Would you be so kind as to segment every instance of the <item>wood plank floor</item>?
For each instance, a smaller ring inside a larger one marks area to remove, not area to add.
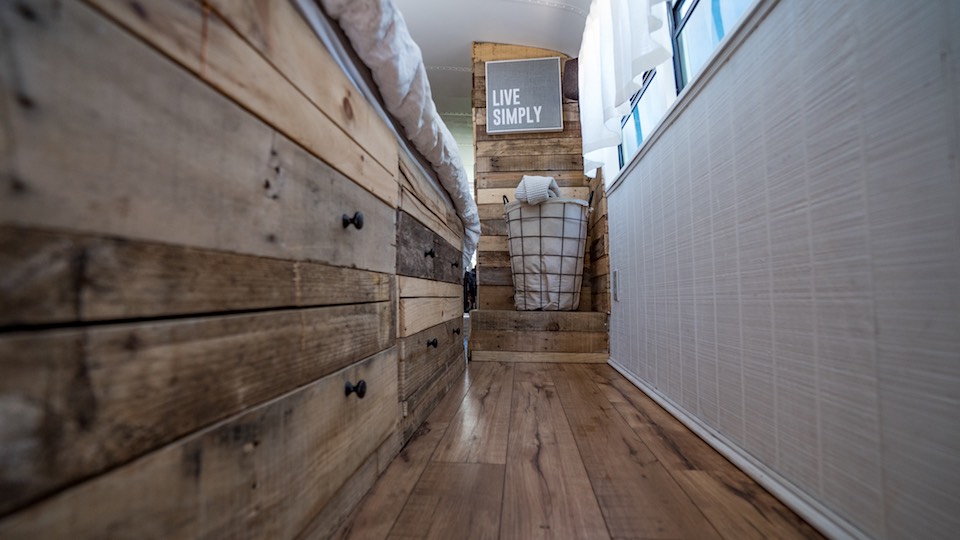
[[[378,539],[435,538],[569,539],[590,538],[707,539],[822,538],[817,532],[607,365],[474,362],[455,385],[337,533],[338,538]]]

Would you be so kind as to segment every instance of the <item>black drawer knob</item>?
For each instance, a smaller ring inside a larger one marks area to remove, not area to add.
[[[461,329],[459,328],[457,328],[453,330],[453,332],[454,334],[459,335],[461,334]]]
[[[342,223],[344,228],[347,228],[349,225],[353,224],[357,230],[363,229],[364,218],[362,212],[357,211],[351,218],[349,215],[345,214],[342,215]]]
[[[353,385],[348,381],[345,385],[345,395],[348,396],[352,393],[357,393],[358,398],[362,399],[366,393],[366,385],[365,381],[361,379],[355,384],[357,385]]]
[[[425,252],[423,256],[428,257],[435,258],[436,256],[435,248],[431,248],[430,250]]]
[[[459,261],[454,261],[456,262],[451,263],[451,266],[455,268],[459,268],[460,264],[459,265]]]
[[[427,341],[427,346],[437,348],[438,346],[438,340],[439,339],[435,338]]]

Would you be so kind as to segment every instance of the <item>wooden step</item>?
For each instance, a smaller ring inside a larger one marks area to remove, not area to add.
[[[607,362],[609,349],[609,336],[606,313],[593,312],[552,312],[497,310],[475,310],[470,313],[471,331],[469,346],[472,361],[534,362]]]

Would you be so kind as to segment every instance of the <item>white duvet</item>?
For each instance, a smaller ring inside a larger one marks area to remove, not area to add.
[[[436,111],[423,62],[421,51],[410,35],[402,16],[391,0],[318,0],[327,14],[338,22],[357,54],[370,70],[388,111],[396,118],[405,131],[406,136],[433,167],[441,184],[450,196],[464,227],[463,268],[468,268],[480,236],[480,224],[477,206],[471,195],[467,176],[457,150],[456,142]]]

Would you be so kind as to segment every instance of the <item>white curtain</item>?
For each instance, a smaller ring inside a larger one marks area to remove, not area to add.
[[[664,22],[652,15],[652,6],[665,0],[593,0],[587,17],[578,61],[579,67],[580,116],[584,157],[584,169],[588,176],[595,177],[596,170],[610,153],[610,148],[620,144],[620,118],[629,112],[631,96],[642,87],[642,74],[672,57],[669,46],[654,39],[651,33],[663,27]]]

